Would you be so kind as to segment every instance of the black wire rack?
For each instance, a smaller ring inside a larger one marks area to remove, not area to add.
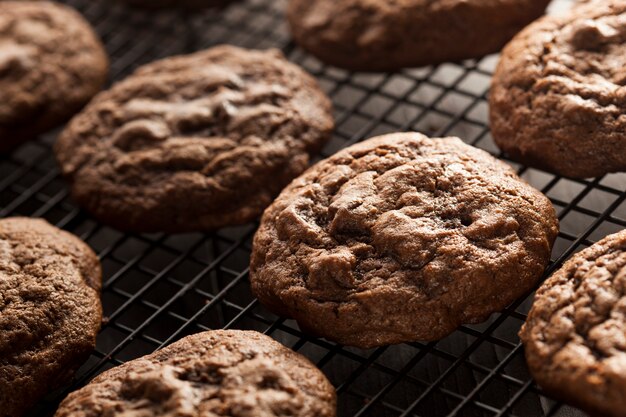
[[[354,349],[301,334],[295,322],[276,317],[263,308],[249,291],[248,262],[255,224],[221,230],[213,234],[143,235],[123,233],[98,223],[73,204],[50,151],[57,132],[53,132],[0,158],[0,217],[21,215],[44,218],[86,240],[98,253],[105,271],[102,298],[106,321],[99,336],[96,349],[69,385],[51,394],[34,409],[30,416],[50,416],[68,392],[81,386],[102,371],[151,352],[186,335],[217,327],[260,330],[311,359],[329,378],[338,391],[338,413],[340,417],[360,416],[582,416],[581,412],[550,399],[533,382],[527,370],[517,333],[531,304],[530,294],[480,325],[464,326],[444,340],[430,343],[413,343],[367,350]],[[368,137],[388,132],[414,130],[433,136],[453,135],[501,157],[488,130],[487,99],[490,77],[498,56],[386,74],[356,74],[325,66],[291,43],[283,17],[283,0],[251,0],[237,2],[222,10],[189,13],[134,10],[108,0],[66,0],[90,20],[105,42],[112,61],[112,81],[122,78],[139,65],[166,56],[194,51],[224,42],[251,48],[279,47],[287,57],[315,75],[334,103],[337,128],[322,157]],[[626,175],[616,174],[589,180],[566,179],[507,161],[517,168],[521,176],[550,197],[559,215],[561,228],[547,275],[573,253],[626,226]],[[569,7],[568,0],[557,1],[557,7]]]

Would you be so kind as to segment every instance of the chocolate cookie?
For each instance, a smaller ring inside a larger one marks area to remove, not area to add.
[[[127,412],[137,416],[185,416],[192,417],[209,416],[256,417],[288,416],[295,417],[334,417],[336,397],[333,387],[319,370],[305,358],[264,335],[253,331],[215,330],[189,336],[157,352],[129,362],[103,373],[83,388],[69,395],[60,406],[54,417],[104,417]]]
[[[97,257],[89,247],[75,236],[54,227],[43,220],[22,218],[6,218],[0,220],[0,417],[20,417],[49,391],[68,381],[94,348],[97,334],[100,328],[102,311],[99,296],[101,281],[101,269]]]
[[[384,71],[480,57],[500,50],[511,37],[526,25],[544,13],[548,0],[441,0],[435,1],[415,0],[390,1],[386,0],[290,0],[287,11],[291,32],[296,42],[323,61],[341,67],[353,70]]]
[[[328,138],[333,127],[330,102],[319,89],[314,79],[298,67],[288,62],[278,50],[254,51],[228,46],[221,46],[189,55],[169,58],[146,65],[108,91],[99,94],[82,113],[73,119],[56,144],[55,149],[62,171],[72,183],[73,197],[99,219],[121,229],[147,232],[158,231],[177,232],[214,229],[247,222],[259,216],[280,190],[308,166],[310,154],[317,152]]]
[[[462,323],[478,323],[530,290],[544,271],[558,230],[555,211],[547,198],[519,178],[511,168],[483,151],[465,144],[457,138],[431,139],[416,133],[401,133],[378,137],[348,148],[317,164],[289,185],[265,212],[253,246],[250,274],[252,288],[262,303],[278,314],[295,318],[303,329],[343,344],[366,347],[420,340],[436,340],[444,337]]]
[[[599,176],[609,172],[626,170],[626,69],[626,0],[604,0],[579,4],[565,15],[545,17],[524,30],[505,48],[493,79],[490,100],[491,127],[494,139],[500,148],[516,160],[566,176],[579,178]]]
[[[609,236],[575,255],[547,280],[536,293],[534,304],[520,333],[525,349],[527,362],[535,379],[546,391],[595,415],[622,417],[626,416],[624,405],[626,401],[626,230]]]
[[[0,151],[5,151],[26,140],[31,139],[63,122],[80,109],[88,100],[100,90],[106,79],[108,68],[108,61],[102,45],[88,23],[74,10],[61,4],[45,1],[33,2],[5,1],[0,3]]]

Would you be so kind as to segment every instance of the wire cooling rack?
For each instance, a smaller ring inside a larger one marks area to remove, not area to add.
[[[0,158],[0,217],[20,215],[44,218],[84,239],[97,251],[104,267],[103,307],[106,319],[93,354],[69,385],[48,396],[29,416],[50,416],[68,391],[83,385],[100,372],[150,352],[191,333],[218,328],[254,329],[265,333],[312,359],[325,373],[338,390],[338,411],[340,417],[363,416],[582,416],[580,411],[564,406],[545,395],[530,379],[517,334],[530,306],[530,297],[521,299],[483,324],[463,327],[440,342],[406,344],[369,350],[349,348],[303,335],[293,321],[281,319],[266,311],[251,294],[248,282],[248,261],[255,224],[221,230],[213,234],[151,235],[126,234],[97,223],[72,203],[50,152],[57,131]],[[222,42],[253,48],[278,47],[291,59],[315,75],[334,103],[337,129],[323,156],[368,137],[392,131],[417,130],[432,136],[455,135],[469,143],[499,155],[488,132],[487,99],[490,76],[498,57],[385,74],[353,74],[323,65],[291,43],[283,17],[283,0],[252,0],[238,2],[223,10],[196,13],[136,11],[108,0],[66,0],[90,19],[106,45],[112,61],[112,80],[120,79],[139,65],[169,55],[189,52]],[[549,196],[558,212],[561,226],[548,274],[574,252],[626,226],[626,176],[617,174],[589,180],[570,180],[510,162],[518,169],[521,176]],[[556,3],[556,7],[569,7],[567,0]]]

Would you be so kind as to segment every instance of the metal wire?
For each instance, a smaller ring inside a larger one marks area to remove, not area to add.
[[[39,216],[83,238],[98,252],[105,272],[102,298],[106,320],[94,352],[70,384],[51,394],[29,415],[50,416],[64,396],[106,369],[151,352],[193,332],[218,328],[254,329],[265,333],[313,360],[337,387],[339,416],[578,416],[584,414],[550,399],[533,383],[526,368],[517,333],[530,306],[530,294],[481,325],[464,326],[441,342],[405,344],[369,350],[354,349],[303,335],[293,321],[279,318],[266,311],[251,294],[247,279],[250,248],[255,224],[221,230],[212,234],[150,235],[125,234],[97,223],[73,204],[49,149],[56,135],[55,131],[0,158],[0,216]],[[392,131],[417,130],[433,136],[454,135],[501,157],[489,134],[486,101],[491,73],[497,57],[385,74],[353,74],[321,64],[291,43],[282,14],[284,1],[260,0],[240,1],[223,10],[189,14],[181,12],[151,12],[136,10],[104,0],[65,0],[90,19],[106,45],[112,61],[112,80],[121,79],[140,64],[169,55],[189,52],[225,42],[252,48],[279,47],[289,58],[315,75],[334,103],[337,130],[322,156],[371,136]],[[566,179],[509,162],[517,167],[521,176],[549,196],[558,211],[561,227],[548,273],[556,269],[574,252],[626,226],[626,175],[615,174],[591,180]]]

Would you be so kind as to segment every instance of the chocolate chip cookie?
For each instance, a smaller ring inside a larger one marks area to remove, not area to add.
[[[189,336],[157,352],[129,362],[103,373],[83,388],[69,395],[60,406],[54,417],[103,417],[119,413],[140,416],[204,416],[263,417],[283,416],[302,417],[334,417],[336,397],[333,387],[319,370],[305,358],[264,335],[253,331],[215,330]]]
[[[23,218],[6,218],[0,220],[0,417],[20,417],[49,391],[66,382],[89,355],[95,346],[96,336],[100,328],[102,311],[99,296],[101,281],[101,269],[97,257],[89,247],[75,236],[54,227],[43,220]]]
[[[287,11],[291,32],[296,42],[323,61],[347,69],[369,71],[388,71],[397,69],[479,57],[499,51],[508,40],[527,24],[543,14],[549,0],[440,0],[436,1],[414,0],[391,1],[387,0],[290,0]]]
[[[527,362],[536,381],[548,392],[557,397],[580,407],[593,415],[621,417],[626,416],[624,405],[626,401],[626,230],[609,236],[575,255],[547,280],[537,291],[532,309],[520,333],[525,349]]]
[[[599,176],[611,172],[626,170],[626,65],[626,1],[622,0],[583,2],[564,15],[545,17],[525,29],[505,48],[493,79],[490,100],[491,127],[494,139],[500,148],[516,160],[566,176],[579,178]]]
[[[104,48],[87,22],[74,10],[61,4],[45,1],[33,2],[5,1],[0,3],[0,151],[5,151],[62,123],[76,112],[94,95],[100,90],[106,79],[108,63]]]
[[[465,144],[457,138],[431,139],[416,133],[401,133],[378,137],[348,148],[317,164],[289,185],[265,212],[254,240],[250,273],[252,288],[262,303],[277,314],[295,318],[303,329],[343,344],[361,347],[370,347],[416,340],[437,340],[449,334],[462,323],[478,323],[530,290],[545,270],[558,227],[554,209],[546,197],[519,178],[511,168],[483,151]]]
[[[59,138],[55,149],[62,171],[71,182],[74,199],[100,220],[124,230],[178,232],[213,229],[247,222],[259,216],[280,190],[308,166],[310,155],[318,151],[328,138],[333,127],[330,102],[319,89],[314,79],[294,64],[289,63],[278,50],[256,51],[227,46],[221,46],[189,55],[169,58],[142,67],[129,77],[96,97],[84,111],[73,120]]]

